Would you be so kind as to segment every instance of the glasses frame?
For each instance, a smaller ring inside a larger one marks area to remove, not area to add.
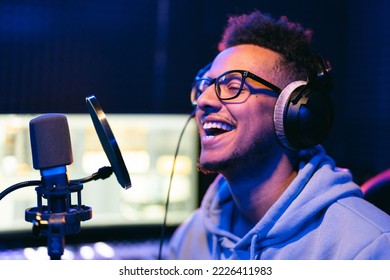
[[[208,81],[210,85],[206,88],[208,88],[214,84],[214,90],[217,97],[221,100],[231,100],[237,98],[241,93],[245,83],[246,78],[250,78],[258,82],[267,87],[278,94],[280,94],[281,90],[280,88],[264,79],[246,70],[230,70],[223,73],[215,78],[204,77],[195,79],[193,83],[192,92],[191,90],[191,95],[192,105],[196,105],[198,97],[203,94],[205,90],[201,92],[199,88],[195,86],[202,81]],[[220,95],[220,90],[219,83],[217,83],[221,77],[231,73],[240,73],[242,76],[240,87],[238,91],[235,95],[231,97],[223,98]]]

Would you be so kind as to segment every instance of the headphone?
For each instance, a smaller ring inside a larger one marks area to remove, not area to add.
[[[281,91],[276,102],[273,115],[275,131],[280,144],[286,148],[292,150],[296,150],[310,148],[321,143],[329,136],[334,117],[334,111],[330,93],[333,87],[331,79],[331,67],[323,57],[313,52],[314,61],[313,66],[313,73],[309,76],[307,81],[300,80],[290,83]],[[192,85],[192,90],[198,90],[194,87],[196,83],[211,67],[211,62],[198,71]]]
[[[332,86],[331,78],[330,74],[331,68],[327,62],[318,54],[314,54],[314,72],[309,76],[307,81],[299,80],[288,84],[282,91],[278,97],[274,110],[274,124],[277,137],[280,143],[287,149],[294,150],[309,148],[321,143],[329,136],[334,116],[334,111],[330,93]]]

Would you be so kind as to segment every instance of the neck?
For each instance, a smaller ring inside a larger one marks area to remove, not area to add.
[[[230,190],[236,205],[235,223],[237,227],[245,231],[242,227],[242,224],[246,224],[249,227],[253,227],[266,213],[269,209],[279,198],[295,177],[297,173],[291,160],[286,156],[282,156],[278,162],[274,164],[268,164],[268,166],[258,166],[251,171],[247,169],[244,175],[229,176],[232,174],[224,174],[229,183]]]

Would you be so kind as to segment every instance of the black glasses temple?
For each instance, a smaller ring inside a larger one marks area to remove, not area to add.
[[[278,87],[271,83],[256,75],[248,71],[246,73],[247,77],[248,77],[268,87],[274,91],[278,93],[280,93],[282,90]]]

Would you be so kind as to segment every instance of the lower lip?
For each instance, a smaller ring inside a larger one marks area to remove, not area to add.
[[[220,137],[227,135],[225,134],[229,132],[224,132],[226,133],[218,134],[220,135],[208,136],[206,135],[201,138],[201,141],[203,145],[209,145],[214,144],[222,138]]]
[[[201,139],[202,143],[207,143],[212,141],[217,137],[215,136],[203,136]]]

